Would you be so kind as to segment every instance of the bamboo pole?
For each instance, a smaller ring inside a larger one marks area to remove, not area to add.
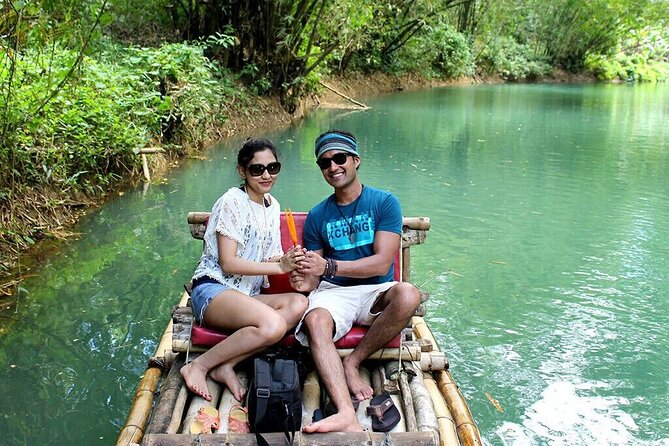
[[[435,372],[436,382],[452,414],[460,440],[463,446],[478,446],[483,444],[480,437],[480,434],[469,409],[458,387],[455,383],[450,372],[446,371]]]
[[[374,395],[378,395],[384,391],[384,373],[382,364],[377,366],[373,367],[371,373],[371,384],[373,391]]]
[[[221,394],[221,385],[213,380],[209,377],[206,377],[206,383],[212,398],[210,402],[202,398],[194,395],[189,406],[188,407],[182,425],[181,432],[185,434],[190,434],[190,429],[191,425],[194,421],[199,409],[205,406],[217,407],[218,400]]]
[[[320,398],[321,390],[318,375],[316,371],[312,371],[307,376],[304,383],[302,392],[303,406],[303,414],[301,422],[301,426],[303,427],[312,422],[313,414],[315,410],[319,408],[320,404]]]
[[[180,373],[180,369],[184,363],[184,357],[182,354],[174,363],[167,376],[164,380],[160,388],[160,396],[156,405],[152,413],[152,417],[146,429],[146,433],[162,433],[167,431],[167,428],[171,422],[175,405],[179,397],[180,391],[186,386]]]
[[[406,370],[401,370],[398,374],[398,381],[402,403],[403,408],[403,412],[405,416],[406,430],[412,432],[418,430],[417,425],[416,414],[414,410],[414,404]]]
[[[370,399],[360,401],[358,409],[356,413],[359,422],[362,428],[368,431],[372,431],[372,422],[371,417],[367,415],[367,408],[370,403]],[[360,377],[363,382],[371,386],[371,374],[369,370],[365,367],[359,367],[359,373]]]
[[[422,317],[414,316],[412,319],[412,324],[414,333],[418,339],[426,339],[430,341],[434,347],[435,350],[438,350],[438,345],[431,331],[427,325]]]
[[[145,153],[141,153],[141,157],[143,170],[143,173],[147,182],[151,181],[150,171],[149,169],[147,157]]]
[[[375,352],[367,358],[369,359],[378,360],[399,359],[411,361],[415,361],[420,360],[421,353],[420,351],[420,347],[413,347],[403,346],[401,354],[399,348],[383,348]],[[353,352],[353,349],[338,349],[337,351],[340,357],[343,358],[349,355]]]
[[[403,225],[410,229],[421,230],[429,230],[431,226],[431,221],[429,217],[403,217]],[[196,211],[188,212],[187,221],[190,224],[203,224],[210,214],[210,212]]]
[[[401,280],[404,282],[410,282],[411,272],[411,266],[410,247],[402,247],[400,251],[401,253]]]
[[[460,443],[452,415],[431,373],[423,373],[423,380],[425,387],[431,399],[439,428],[440,438],[440,446],[460,446]]]
[[[370,108],[366,105],[353,99],[350,97],[340,92],[334,88],[328,85],[321,81],[318,81],[318,83],[339,96],[343,98],[364,109]]]
[[[429,352],[421,352],[420,359],[420,365],[422,371],[433,371],[444,370],[448,369],[448,361],[444,353],[440,351],[431,351]]]
[[[172,347],[173,323],[171,317],[162,335],[159,343],[149,363],[162,363],[165,369],[170,369],[173,360],[176,355]],[[178,306],[181,307],[185,307],[189,297],[187,293],[183,291]]]
[[[241,403],[237,401],[227,386],[223,390],[220,403],[218,406],[218,410],[220,415],[220,423],[216,433],[221,434],[229,432],[228,417],[232,407]],[[242,387],[248,389],[248,379],[246,371],[239,371],[235,373]]]
[[[134,443],[139,443],[142,439],[148,418],[152,409],[153,398],[158,382],[162,374],[162,369],[158,367],[150,367],[145,371],[136,391],[131,409],[125,424],[117,439],[116,446],[125,446]]]
[[[147,148],[142,148],[137,151],[138,154],[147,154],[164,153],[165,151],[164,149],[156,147],[145,147]]]
[[[175,403],[171,417],[171,420],[166,430],[166,433],[171,434],[177,433],[178,430],[181,424],[181,419],[185,410],[186,403],[188,398],[188,390],[185,385],[180,388],[179,394]]]
[[[364,432],[339,432],[306,434],[296,431],[294,444],[305,446],[345,446],[358,445],[373,446],[400,445],[423,446],[434,446],[438,444],[437,435],[433,432],[397,432],[391,431],[390,433]],[[191,435],[181,434],[175,435],[153,434],[148,436],[142,446],[219,446],[223,445],[238,446],[257,446],[255,434],[201,435]],[[263,434],[263,437],[272,445],[285,445],[285,435],[279,432]]]
[[[438,431],[438,423],[433,403],[424,382],[423,373],[420,372],[409,382],[413,403],[414,410],[416,417],[417,430],[422,431]],[[416,365],[412,364],[413,370],[416,371],[417,369]]]
[[[406,416],[405,411],[400,409],[403,407],[400,396],[396,394],[391,394],[390,396],[393,401],[394,405],[397,407],[400,414],[400,419],[398,423],[394,428],[389,431],[393,433],[402,432],[407,432]]]
[[[429,217],[403,217],[403,225],[410,229],[423,230],[429,230],[431,226],[431,221]]]
[[[480,434],[462,394],[455,383],[451,374],[445,370],[433,372],[438,387],[444,398],[453,417],[458,435],[463,446],[482,445]],[[414,334],[420,339],[429,339],[436,348],[438,345],[431,331],[423,319],[424,318],[414,316],[412,319]]]

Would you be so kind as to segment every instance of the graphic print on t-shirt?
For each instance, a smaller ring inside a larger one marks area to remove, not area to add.
[[[372,220],[368,213],[365,212],[346,219],[342,218],[332,220],[326,224],[327,237],[330,245],[333,249],[339,251],[353,248],[373,243],[374,231]]]

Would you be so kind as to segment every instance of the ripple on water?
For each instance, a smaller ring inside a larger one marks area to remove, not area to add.
[[[627,399],[619,397],[603,397],[597,395],[597,389],[608,387],[608,384],[600,382],[589,382],[576,385],[565,381],[560,381],[548,385],[541,394],[539,399],[526,410],[521,424],[506,421],[494,432],[503,444],[524,445],[538,444],[557,445],[569,445],[580,444],[587,445],[604,444],[608,445],[655,444],[667,444],[669,439],[663,439],[652,442],[640,442],[636,437],[639,428],[632,417],[626,410],[630,403]]]

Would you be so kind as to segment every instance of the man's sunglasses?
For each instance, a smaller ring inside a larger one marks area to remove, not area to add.
[[[346,152],[342,152],[336,154],[331,157],[323,157],[319,158],[316,162],[320,169],[324,170],[328,169],[331,165],[331,161],[334,161],[338,165],[342,165],[346,163],[348,156],[354,156],[351,154]]]
[[[255,177],[262,176],[266,169],[270,175],[275,175],[279,173],[281,169],[281,162],[272,162],[267,165],[259,164],[252,164],[247,166],[248,172],[249,170],[250,175]]]

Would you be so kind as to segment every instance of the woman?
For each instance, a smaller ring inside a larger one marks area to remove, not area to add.
[[[247,139],[239,151],[237,170],[245,184],[230,189],[214,203],[204,238],[204,251],[194,275],[191,299],[194,316],[199,323],[222,331],[233,332],[230,336],[182,368],[181,373],[189,390],[209,401],[212,397],[206,385],[206,375],[227,386],[238,401],[242,401],[245,391],[232,368],[240,361],[279,341],[289,329],[295,326],[307,308],[307,299],[299,293],[290,293],[266,295],[259,294],[265,276],[287,273],[297,268],[297,263],[305,257],[300,245],[283,254],[280,235],[280,204],[269,193],[280,170],[276,149],[271,141],[264,139]]]

